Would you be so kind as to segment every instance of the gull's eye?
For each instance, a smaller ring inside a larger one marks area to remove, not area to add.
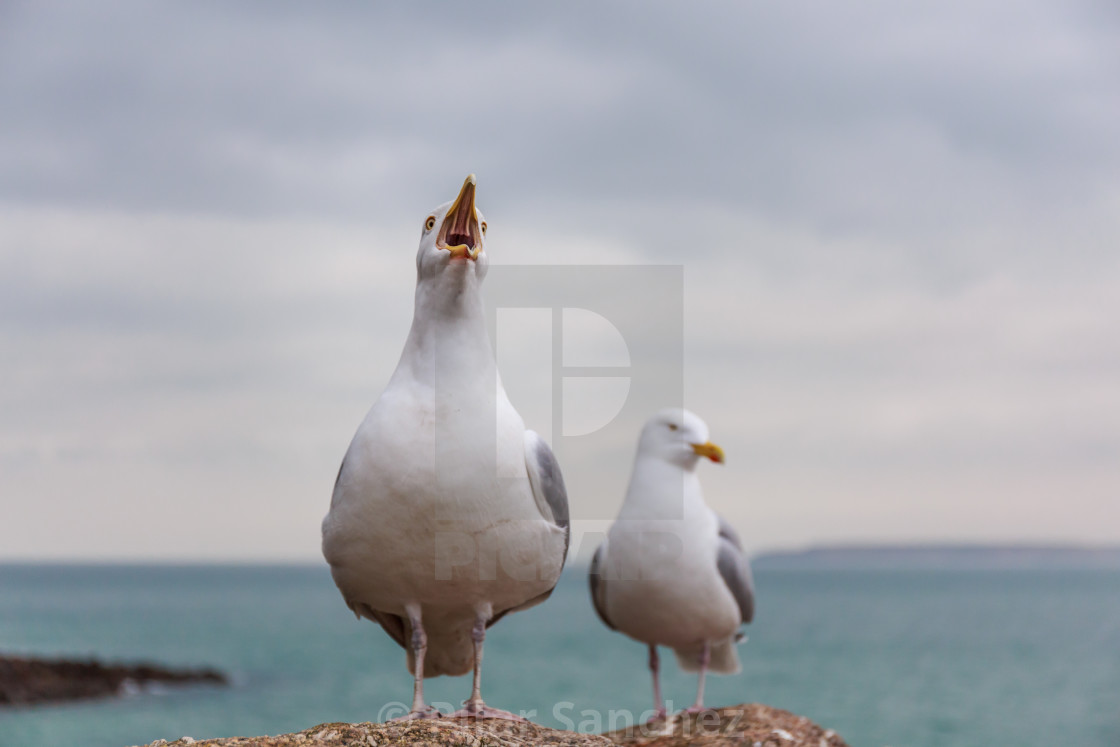
[[[487,230],[487,223],[484,221],[480,223],[480,229],[482,234],[485,235]]]
[[[669,422],[668,426],[671,431],[676,431],[678,430],[678,426],[676,424],[670,423]]]
[[[435,216],[429,216],[426,221],[424,225],[426,231],[430,231],[435,227],[436,221]]]

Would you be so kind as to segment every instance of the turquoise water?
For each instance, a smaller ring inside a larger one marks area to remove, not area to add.
[[[709,704],[759,701],[804,714],[845,737],[855,747],[961,747],[999,745],[1120,746],[1120,571],[860,571],[758,570],[759,615],[742,650],[743,674],[710,679]],[[411,687],[402,652],[378,627],[349,615],[324,567],[262,567],[0,566],[0,651],[219,666],[235,676],[233,688],[194,688],[71,705],[0,710],[0,746],[75,745],[118,747],[189,734],[195,738],[287,732],[329,721],[375,720],[385,704],[409,699]],[[644,647],[601,627],[588,602],[582,568],[569,568],[556,593],[547,604],[503,620],[488,637],[483,685],[488,703],[514,711],[535,710],[540,724],[588,729],[608,727],[609,709],[643,712],[650,700]],[[678,672],[672,657],[664,657],[666,695],[680,708],[694,695],[695,677]],[[458,704],[470,691],[469,677],[431,680],[428,691],[431,701]]]

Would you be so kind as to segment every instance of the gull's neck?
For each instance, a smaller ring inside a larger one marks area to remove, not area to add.
[[[627,493],[618,519],[682,519],[706,512],[707,508],[704,502],[698,477],[694,469],[683,467],[658,455],[639,453],[636,458]]]
[[[496,365],[488,334],[479,281],[475,273],[457,272],[452,268],[434,277],[419,279],[416,289],[413,322],[394,379],[406,375],[414,381],[437,388],[444,376],[448,377],[446,384],[453,387],[455,381],[468,377],[495,375]]]

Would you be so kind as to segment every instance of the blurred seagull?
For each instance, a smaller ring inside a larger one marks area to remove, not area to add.
[[[359,427],[340,467],[329,511],[322,525],[323,551],[345,602],[357,615],[378,622],[407,652],[408,669],[415,677],[413,704],[405,719],[441,717],[423,698],[423,677],[474,673],[471,696],[453,717],[521,719],[511,713],[486,706],[479,691],[485,631],[504,615],[544,602],[554,588],[564,564],[570,534],[567,498],[561,472],[550,448],[536,433],[527,430],[501,385],[487,331],[480,289],[489,262],[484,243],[487,223],[475,206],[476,178],[470,174],[456,199],[432,211],[424,220],[418,255],[414,318],[401,358],[387,387]]]
[[[735,644],[742,639],[739,626],[752,620],[754,609],[753,581],[741,541],[733,528],[705,504],[695,468],[702,456],[720,464],[725,460],[721,449],[710,442],[708,426],[692,412],[669,408],[656,414],[643,428],[625,501],[614,525],[594,555],[590,569],[590,590],[595,611],[607,626],[648,645],[655,703],[654,719],[666,716],[660,689],[658,644],[673,648],[683,671],[699,671],[696,702],[686,712],[702,711],[706,672],[737,673],[741,668]]]

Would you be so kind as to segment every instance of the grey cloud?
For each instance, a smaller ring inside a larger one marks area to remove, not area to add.
[[[1118,370],[1117,176],[1120,159],[1120,19],[1109,3],[980,2],[968,5],[673,3],[106,3],[0,3],[0,316],[3,495],[35,497],[23,510],[77,508],[83,486],[97,483],[97,505],[129,507],[164,532],[204,533],[214,554],[238,526],[216,528],[194,507],[270,516],[250,554],[266,554],[276,540],[313,556],[315,525],[349,435],[393,368],[411,316],[414,239],[427,209],[450,198],[468,170],[479,173],[495,262],[666,262],[686,265],[686,403],[707,418],[733,458],[726,471],[705,474],[714,501],[744,522],[762,516],[763,546],[857,535],[902,536],[919,516],[928,536],[961,536],[961,515],[983,515],[972,536],[1100,536],[1103,523],[1068,517],[1052,497],[1075,485],[1080,517],[1101,517],[1116,491],[1106,468],[1120,441],[1111,384]],[[633,444],[618,442],[566,464],[576,514],[603,516],[621,497]],[[119,532],[105,521],[98,532],[72,531],[66,546],[105,555]],[[1011,489],[1038,513],[996,526]],[[4,552],[34,552],[42,537],[3,535]],[[157,501],[148,499],[152,480],[165,486]],[[634,345],[657,344],[653,329]]]
[[[1110,134],[1117,118],[1115,28],[1083,7],[994,3],[905,10],[882,2],[850,7],[792,5],[770,8],[733,3],[509,5],[345,6],[178,4],[72,6],[64,13],[16,14],[2,63],[5,96],[21,104],[8,110],[3,193],[11,199],[279,214],[292,212],[359,219],[394,214],[469,169],[481,171],[497,202],[542,216],[557,205],[605,206],[595,225],[609,227],[609,213],[628,202],[714,203],[843,232],[930,230],[950,221],[979,221],[1007,206],[1083,202],[1113,174],[1119,150]]]

